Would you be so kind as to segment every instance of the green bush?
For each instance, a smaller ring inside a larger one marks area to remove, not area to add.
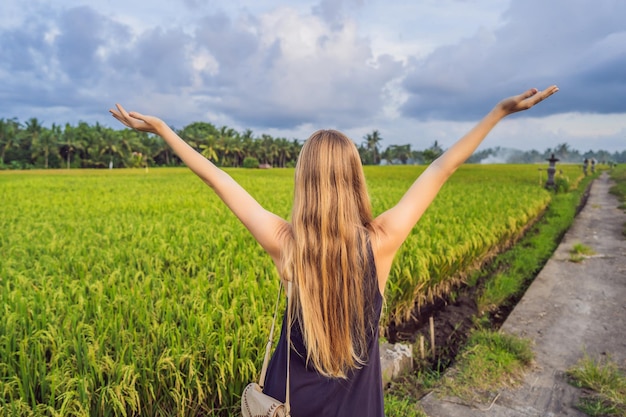
[[[246,168],[258,168],[259,166],[259,162],[257,158],[251,157],[246,157],[243,162],[243,167]]]
[[[560,176],[555,179],[555,191],[558,193],[566,193],[570,191],[570,182],[568,177],[564,176]]]

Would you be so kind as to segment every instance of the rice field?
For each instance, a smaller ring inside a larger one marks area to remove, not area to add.
[[[0,394],[0,415],[39,416],[221,416],[237,414],[239,396],[245,385],[257,377],[279,280],[269,257],[208,187],[186,169],[143,169],[0,172]],[[517,236],[550,202],[551,194],[542,187],[546,166],[524,165],[463,166],[449,181],[400,251],[391,272],[383,321],[405,317],[414,305],[444,292],[491,253]],[[255,170],[235,169],[228,171],[267,208],[287,219],[291,209],[293,169]],[[424,167],[365,167],[375,214],[381,212],[396,202]],[[581,178],[580,167],[563,165],[563,174],[573,185]]]

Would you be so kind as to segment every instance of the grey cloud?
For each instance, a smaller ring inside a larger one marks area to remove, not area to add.
[[[350,53],[354,54],[355,62],[339,62],[326,56],[336,40],[321,34],[317,41],[319,57],[310,56],[299,62],[290,61],[283,50],[282,39],[278,38],[271,43],[261,43],[259,37],[263,29],[258,21],[251,17],[242,22],[235,22],[224,15],[218,14],[202,19],[195,36],[196,48],[206,48],[219,63],[219,72],[215,74],[204,74],[205,88],[197,94],[196,99],[205,103],[213,101],[213,108],[233,118],[243,125],[280,128],[292,128],[305,123],[355,123],[363,117],[373,117],[382,107],[381,90],[388,81],[401,73],[402,65],[388,56],[381,57],[372,65],[367,65],[373,58],[369,44],[364,40],[357,40]],[[216,104],[214,98],[219,98]]]
[[[189,86],[191,82],[191,73],[188,50],[191,38],[178,29],[164,31],[158,28],[144,33],[131,48],[127,57],[132,65],[131,71],[137,71],[140,76],[154,83],[154,87],[160,89],[164,92],[169,92],[181,87]]]
[[[202,5],[202,1],[200,0],[185,0],[182,2],[186,5],[185,6],[192,10],[194,10],[199,9]]]
[[[471,120],[480,116],[504,96],[520,92],[530,87],[542,88],[555,83],[560,86],[559,96],[541,105],[541,115],[571,111],[611,113],[626,111],[626,102],[622,99],[626,86],[623,68],[626,57],[626,43],[615,41],[616,37],[621,39],[626,28],[622,17],[626,14],[626,3],[617,0],[594,3],[583,0],[551,2],[528,0],[523,2],[513,2],[503,17],[505,21],[502,27],[492,33],[483,31],[454,45],[441,48],[422,60],[412,62],[413,68],[403,84],[410,96],[401,111],[407,116],[423,120],[433,118]]]
[[[245,65],[249,63],[259,51],[260,46],[258,37],[254,35],[252,29],[259,25],[253,17],[249,16],[245,24],[235,25],[227,15],[223,14],[216,14],[201,18],[198,23],[198,28],[195,33],[195,42],[199,48],[207,48],[223,68],[228,72]]]
[[[316,5],[312,9],[313,14],[318,16],[325,20],[333,29],[340,29],[345,18],[345,8],[358,7],[363,6],[364,0],[322,0]]]
[[[37,16],[33,16],[32,18],[25,20],[19,28],[4,31],[0,31],[0,49],[2,53],[2,59],[0,59],[0,81],[0,117],[21,117],[21,109],[26,106],[33,105],[38,106],[41,102],[47,105],[54,102],[53,86],[52,81],[56,75],[56,59],[54,46],[51,41],[46,41],[46,33],[50,33],[53,27],[52,22],[48,22]]]
[[[96,117],[90,112],[105,112],[115,100],[126,102],[132,97],[174,96],[193,101],[193,114],[187,114],[188,118],[198,119],[207,113],[222,114],[242,126],[293,128],[306,122],[351,126],[359,124],[362,118],[374,118],[384,105],[382,90],[389,80],[399,77],[403,70],[402,64],[389,56],[374,58],[368,40],[347,35],[338,27],[320,33],[314,50],[303,59],[294,58],[295,50],[285,51],[285,33],[277,35],[255,17],[242,12],[236,19],[220,13],[201,16],[186,28],[151,28],[135,34],[132,29],[86,5],[33,17],[24,29],[0,32],[0,39],[4,57],[0,65],[0,73],[13,74],[10,84],[3,80],[0,89],[0,114],[9,114],[30,105],[43,115],[44,109],[78,107],[86,113],[81,118]],[[194,60],[207,53],[215,59],[216,65],[210,68],[194,69]],[[349,59],[336,59],[338,54],[349,54]],[[346,4],[357,4],[359,0],[346,0]]]
[[[103,36],[103,18],[92,9],[88,7],[78,7],[69,10],[60,17],[59,24],[60,35],[55,41],[57,52],[56,57],[64,71],[73,79],[97,79],[100,75],[100,64],[97,54],[98,47],[104,43]]]
[[[275,73],[272,77],[265,80],[258,80],[259,87],[253,79],[247,80],[237,94],[227,96],[221,106],[224,111],[235,116],[245,123],[257,126],[279,128],[292,128],[307,123],[328,126],[335,126],[344,129],[353,127],[362,123],[363,119],[374,118],[383,106],[381,91],[387,81],[397,75],[401,70],[401,64],[389,57],[383,57],[378,60],[378,68],[368,67],[363,65],[353,68],[335,68],[331,75],[327,72],[316,75],[316,68],[311,68],[311,72],[288,74]],[[334,66],[329,62],[318,62],[318,66]],[[247,92],[254,89],[253,95]]]
[[[349,68],[343,68],[330,62],[316,61],[308,68],[293,68],[290,74],[278,68],[268,75],[258,73],[247,79],[242,79],[238,89],[224,98],[220,106],[224,112],[232,115],[244,123],[263,127],[292,128],[307,123],[340,126],[344,128],[352,127],[361,123],[363,119],[375,117],[383,106],[381,91],[386,82],[400,72],[402,64],[390,58],[384,57],[379,59],[377,68],[359,64]]]
[[[59,11],[55,14],[30,16],[27,26],[9,31],[0,32],[0,45],[3,52],[0,69],[3,79],[0,83],[0,114],[12,114],[29,105],[33,108],[42,109],[70,107],[80,107],[82,111],[102,113],[111,105],[112,99],[126,96],[130,90],[137,94],[179,91],[180,87],[190,85],[191,78],[189,50],[190,37],[179,30],[162,30],[158,28],[144,32],[134,39],[130,28],[99,13],[90,7],[85,6]]]
[[[27,92],[31,91],[30,99],[39,103],[49,92],[52,100],[54,90],[62,90],[66,87],[81,88],[86,79],[97,80],[101,74],[102,63],[97,54],[98,48],[105,44],[105,29],[111,24],[91,9],[84,7],[71,9],[61,14],[46,17],[34,15],[27,19],[27,25],[11,31],[0,32],[0,43],[3,53],[3,58],[0,62],[0,66],[11,74],[12,82],[2,86],[5,94],[15,94],[10,98],[13,102],[28,97]],[[59,94],[59,101],[65,98],[65,94]],[[33,89],[39,89],[38,95]],[[19,90],[23,92],[20,97]]]
[[[0,66],[9,71],[27,72],[39,68],[41,63],[49,59],[51,54],[51,50],[44,40],[44,35],[48,28],[44,23],[32,20],[28,22],[21,28],[0,33],[0,45],[2,45],[2,58],[0,61]]]

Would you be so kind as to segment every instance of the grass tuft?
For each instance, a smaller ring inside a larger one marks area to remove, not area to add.
[[[385,415],[397,417],[427,417],[425,413],[419,408],[419,399],[438,385],[441,377],[440,373],[435,371],[427,370],[414,373],[408,373],[392,381],[385,391]]]
[[[626,211],[626,164],[621,164],[612,169],[611,174],[611,178],[617,183],[611,188],[610,192],[616,196],[623,203],[618,207]],[[626,237],[626,224],[623,224],[622,234]]]
[[[569,257],[570,262],[580,263],[586,258],[595,254],[596,253],[593,249],[588,246],[581,243],[575,243],[570,251],[570,259]]]
[[[442,382],[442,390],[445,394],[452,395],[469,402],[485,403],[494,399],[497,391],[503,388],[517,385],[521,380],[525,370],[529,368],[533,359],[530,341],[515,336],[487,330],[478,330],[471,335],[467,345],[452,373],[444,378]]]
[[[423,411],[418,408],[417,400],[410,398],[401,398],[394,395],[388,395],[385,396],[384,404],[385,410],[385,415],[397,417],[428,417]]]
[[[582,411],[591,416],[609,416],[626,417],[626,376],[619,369],[615,363],[609,359],[604,361],[599,360],[595,360],[586,355],[574,366],[569,369],[567,373],[573,385],[586,390],[578,402],[577,407]]]

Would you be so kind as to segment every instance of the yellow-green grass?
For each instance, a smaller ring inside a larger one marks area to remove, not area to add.
[[[575,243],[570,251],[570,257],[569,259],[571,262],[578,263],[582,262],[586,257],[593,256],[596,252],[590,247],[581,243]]]
[[[610,192],[618,197],[621,203],[619,208],[626,210],[626,164],[616,165],[610,172],[611,174],[611,179],[615,181],[615,184],[611,187]],[[623,224],[622,234],[626,237],[626,224]]]
[[[186,169],[161,169],[150,170],[1,172],[0,241],[0,415],[236,415],[238,397],[246,383],[257,377],[278,282],[272,261],[216,196]],[[552,195],[538,184],[537,166],[464,166],[454,175],[401,249],[390,276],[384,320],[407,315],[415,304],[448,290],[451,282],[516,235],[546,207]],[[266,207],[287,219],[291,208],[293,170],[237,170],[228,171]],[[396,203],[423,167],[365,167],[374,209],[376,214]],[[579,167],[564,167],[565,175],[578,179]]]
[[[496,392],[505,387],[517,385],[521,380],[525,371],[532,363],[533,356],[529,339],[522,339],[516,336],[487,330],[477,330],[471,336],[452,373],[446,376],[442,381],[440,391],[447,395],[454,395],[465,401],[473,403],[486,403],[493,402],[497,396]]]
[[[601,359],[595,359],[586,355],[575,365],[569,369],[567,373],[573,385],[585,389],[576,406],[590,416],[609,416],[626,417],[626,375],[623,370],[620,370],[616,363],[609,358]]]

